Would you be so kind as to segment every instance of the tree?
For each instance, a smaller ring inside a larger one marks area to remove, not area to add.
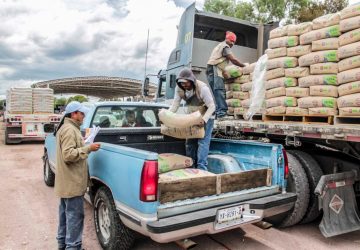
[[[67,103],[67,104],[71,102],[72,101],[77,101],[81,103],[83,102],[87,102],[88,100],[85,96],[81,95],[75,95],[77,96],[70,97],[68,98]]]
[[[55,98],[54,102],[55,104],[55,106],[65,106],[67,102],[67,99],[64,97],[60,98]]]
[[[247,20],[251,22],[268,23],[274,21],[279,21],[285,18],[289,19],[294,17],[299,9],[308,4],[309,0],[255,0],[251,2],[246,1],[216,0],[205,0],[204,9],[210,12],[236,17],[240,19]]]
[[[348,0],[325,0],[324,2],[320,1],[314,1],[309,2],[307,5],[300,9],[297,17],[295,18],[297,22],[304,22],[311,21],[318,17],[328,14],[333,13],[335,13],[345,8],[348,4]]]

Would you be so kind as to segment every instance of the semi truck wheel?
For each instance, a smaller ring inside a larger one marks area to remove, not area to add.
[[[125,226],[121,221],[116,209],[111,193],[108,188],[104,187],[100,187],[95,196],[94,203],[94,218],[96,231],[98,239],[103,249],[111,250],[122,249],[126,250],[131,248],[133,244],[135,239],[133,231]]]
[[[311,155],[305,152],[297,150],[288,151],[297,158],[301,162],[302,166],[306,173],[309,184],[310,193],[309,200],[309,205],[306,213],[304,217],[300,223],[309,223],[315,220],[319,216],[321,212],[319,211],[318,202],[317,196],[315,195],[314,191],[323,173],[319,165]]]
[[[296,193],[297,197],[293,208],[290,212],[283,214],[278,215],[265,219],[265,221],[269,222],[275,226],[283,228],[288,227],[295,225],[301,221],[305,214],[307,210],[309,202],[309,185],[307,179],[306,174],[300,163],[292,154],[288,153],[287,155],[288,159],[289,169],[289,175],[287,183],[287,191],[289,192]]]
[[[47,153],[45,151],[44,156],[44,181],[47,186],[52,187],[54,186],[55,179],[55,175],[53,171],[51,170],[49,162]]]

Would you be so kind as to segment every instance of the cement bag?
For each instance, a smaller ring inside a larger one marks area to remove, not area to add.
[[[313,52],[307,55],[301,56],[299,59],[299,64],[301,67],[305,66],[309,66],[313,64],[329,62],[337,62],[339,61],[338,57],[338,53],[337,50],[329,50],[325,51]]]
[[[293,25],[288,25],[288,29],[287,32],[288,36],[298,36],[308,32],[312,31],[313,27],[313,26],[312,22],[306,22],[302,23]]]
[[[166,109],[161,109],[159,112],[159,118],[160,120],[165,126],[173,128],[186,128],[190,126],[197,125],[202,121],[202,116],[200,112],[198,111],[194,112],[190,114],[177,114],[170,111]]]
[[[266,80],[265,86],[266,90],[267,90],[280,87],[293,87],[297,86],[297,80],[296,78],[286,77],[281,77],[283,78],[278,78],[267,81]]]
[[[163,173],[178,169],[182,169],[191,167],[193,165],[193,161],[192,158],[177,154],[171,153],[163,153],[158,155],[158,171],[159,173]]]
[[[234,83],[240,83],[240,84],[249,82],[250,80],[250,75],[241,75],[243,76],[234,79]]]
[[[273,39],[270,39],[268,42],[268,48],[272,49],[276,48],[285,47],[293,47],[298,45],[299,44],[299,40],[298,36],[284,36],[286,37],[281,37]]]
[[[273,97],[285,96],[286,92],[285,87],[280,87],[272,89],[266,91],[265,96],[266,99],[275,98]]]
[[[266,100],[266,108],[276,107],[278,106],[293,107],[297,106],[297,99],[293,97],[287,97],[283,96],[285,97],[279,97],[273,98]]]
[[[341,47],[338,49],[338,55],[340,59],[346,58],[358,55],[360,55],[360,42],[356,42],[356,43],[349,44]]]
[[[289,115],[301,116],[308,115],[308,109],[301,108],[297,107],[287,107],[286,110],[286,114]]]
[[[232,107],[228,107],[227,114],[230,115],[234,115],[234,109],[236,108]]]
[[[312,96],[316,96],[333,97],[338,97],[338,91],[337,86],[330,86],[324,85],[320,85],[318,86],[310,86],[310,95]]]
[[[247,109],[243,107],[237,107],[239,108],[234,108],[234,114],[237,115],[242,115],[247,112]]]
[[[341,11],[340,10],[340,15],[341,19],[351,18],[349,17],[351,17],[360,15],[360,3],[359,3],[357,4],[356,4],[349,6],[345,8]]]
[[[355,68],[350,70],[344,71],[338,74],[338,83],[341,84],[347,83],[350,82],[360,81],[360,68]]]
[[[244,108],[248,109],[250,106],[250,99],[245,99],[247,100],[242,100],[241,102],[241,106]]]
[[[282,106],[278,106],[280,107],[274,107],[266,109],[266,114],[285,114],[286,112],[286,107]]]
[[[360,29],[355,29],[357,30],[353,30],[341,35],[339,38],[339,46],[342,46],[353,43],[360,41]]]
[[[256,63],[253,63],[249,65],[244,67],[243,70],[243,74],[249,74],[253,72],[255,68]]]
[[[232,107],[240,107],[241,105],[241,100],[237,99],[228,99],[226,100],[227,106]]]
[[[348,58],[342,60],[338,63],[339,71],[340,72],[347,70],[353,69],[355,68],[359,68],[360,66],[360,55],[359,55],[357,56],[356,56]]]
[[[313,41],[324,39],[326,38],[337,37],[341,35],[340,29],[339,25],[336,25],[328,27],[322,29],[316,30],[311,31],[300,36],[300,44],[302,45],[309,44]]]
[[[284,26],[282,27],[278,27],[270,31],[269,38],[271,39],[280,37],[287,36],[287,32],[288,26]]]
[[[160,174],[159,177],[159,183],[169,182],[186,179],[194,179],[201,178],[207,176],[212,176],[216,175],[212,173],[204,170],[192,168],[188,168],[184,169],[179,169],[164,173]]]
[[[226,98],[229,99],[233,98],[233,91],[226,91]]]
[[[203,126],[198,126],[196,125],[188,127],[182,128],[174,128],[168,127],[162,124],[161,127],[161,133],[168,136],[180,139],[200,139],[204,138],[205,134],[205,131]]]
[[[239,91],[241,88],[241,84],[237,83],[226,83],[225,86],[225,90],[228,91]]]
[[[267,54],[269,59],[277,58],[281,57],[285,57],[287,54],[287,48],[285,47],[280,47],[282,48],[268,49],[265,51],[265,54]]]
[[[252,87],[252,82],[247,82],[249,83],[242,84],[241,87],[241,91],[243,92],[247,92],[251,91]]]
[[[320,108],[322,107],[335,108],[337,107],[336,98],[330,97],[304,97],[298,99],[298,106],[301,108]]]
[[[360,107],[360,93],[356,93],[356,94],[347,95],[345,96],[339,97],[337,103],[339,108],[352,107]]]
[[[360,116],[360,108],[358,107],[347,107],[345,108],[339,108],[339,115],[342,116]]]
[[[279,68],[271,70],[270,70],[266,72],[265,77],[266,80],[269,80],[282,77],[285,76],[285,69],[283,68]]]
[[[241,76],[242,74],[242,68],[235,65],[229,65],[227,66],[226,66],[224,70],[225,70],[225,72],[229,75],[228,79],[231,78],[236,78]]]
[[[318,41],[313,41],[312,44],[311,48],[313,52],[317,51],[330,50],[338,49],[339,47],[339,38],[326,38],[328,39],[316,40]]]
[[[338,72],[338,64],[336,63],[319,63],[321,64],[316,64],[310,65],[310,73],[314,75],[319,74],[337,74]]]
[[[337,108],[327,108],[324,107],[320,108],[309,108],[308,111],[309,111],[309,115],[321,115],[330,116],[337,115],[338,111],[337,113]]]
[[[297,68],[293,68],[285,69],[285,76],[288,77],[298,78],[303,77],[309,76],[310,72],[308,67],[295,67]]]
[[[287,56],[290,57],[299,57],[305,55],[309,53],[311,53],[311,45],[300,45],[302,46],[297,46],[289,48],[287,48]]]
[[[250,103],[248,112],[244,115],[244,119],[247,120],[251,120],[253,116],[254,115],[260,111],[264,106],[265,92],[265,79],[267,68],[268,56],[266,55],[262,55],[257,62],[255,67],[254,74],[253,86],[251,90],[250,97]]]
[[[233,93],[233,97],[234,99],[238,99],[242,100],[249,99],[250,97],[250,96],[249,92],[235,91]]]
[[[339,86],[338,89],[339,96],[343,96],[358,93],[360,93],[360,81],[356,81],[358,82],[353,82],[344,84]]]
[[[334,85],[334,86],[338,85],[337,75],[335,74],[331,74],[329,75],[312,75],[305,77],[300,78],[298,79],[299,87],[308,87],[318,85]]]
[[[348,19],[341,20],[340,25],[340,30],[341,32],[345,32],[359,28],[360,28],[360,16],[356,16]]]
[[[286,88],[286,96],[291,97],[305,97],[309,96],[309,88],[292,87],[288,88]]]
[[[297,66],[298,64],[298,59],[295,57],[280,57],[282,58],[277,58],[268,60],[267,65],[267,70],[269,70],[277,68],[293,68]]]
[[[319,17],[314,19],[313,22],[313,29],[319,29],[334,25],[339,24],[340,20],[340,13],[332,13],[334,14],[329,14],[322,16]]]

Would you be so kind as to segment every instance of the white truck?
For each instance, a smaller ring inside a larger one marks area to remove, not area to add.
[[[5,131],[5,145],[13,144],[17,144],[23,141],[43,141],[48,133],[54,130],[54,128],[60,121],[62,115],[54,114],[54,98],[52,89],[13,88],[12,88],[7,91],[6,104],[4,115]]]
[[[267,121],[262,119],[247,121],[240,119],[227,119],[217,122],[214,129],[214,137],[218,138],[238,140],[258,140],[282,144],[287,151],[290,173],[288,182],[287,191],[297,193],[297,198],[292,213],[267,220],[273,224],[282,227],[292,226],[299,223],[308,223],[313,221],[323,214],[323,218],[319,227],[325,238],[353,231],[360,230],[359,212],[357,208],[360,198],[360,117],[334,117],[334,125],[327,121],[328,117],[311,117],[311,121],[303,121],[301,117],[295,117],[297,120],[285,120],[281,115],[278,120]],[[207,60],[212,50],[224,37],[226,30],[234,31],[239,39],[232,49],[235,54],[245,62],[255,62],[263,53],[267,43],[269,31],[274,27],[267,25],[258,25],[237,19],[216,14],[203,12],[196,9],[194,5],[190,5],[185,11],[178,26],[178,37],[176,47],[170,55],[167,68],[159,72],[158,79],[157,101],[164,101],[171,102],[174,96],[176,76],[181,69],[188,67],[192,69],[198,79],[207,81],[205,73]]]

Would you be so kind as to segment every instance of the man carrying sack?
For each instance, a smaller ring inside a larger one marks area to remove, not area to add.
[[[230,62],[235,65],[241,67],[245,67],[246,65],[242,63],[236,58],[234,56],[231,50],[236,41],[236,36],[233,32],[227,31],[226,34],[225,40],[217,45],[213,50],[207,63],[207,68],[206,73],[209,84],[213,92],[215,98],[216,104],[216,118],[220,118],[224,117],[227,113],[228,107],[226,103],[224,77],[229,78],[225,70],[225,68]]]
[[[186,104],[186,113],[190,114],[197,111],[200,111],[202,118],[199,125],[205,126],[205,134],[204,138],[198,139],[186,139],[186,152],[187,156],[193,158],[194,164],[198,169],[207,170],[207,160],[212,132],[214,123],[214,119],[213,114],[215,110],[215,104],[213,96],[209,87],[207,84],[196,79],[192,71],[185,67],[179,74],[176,80],[177,84],[175,91],[175,95],[173,103],[169,110],[175,113],[179,108],[181,100],[184,100]]]

